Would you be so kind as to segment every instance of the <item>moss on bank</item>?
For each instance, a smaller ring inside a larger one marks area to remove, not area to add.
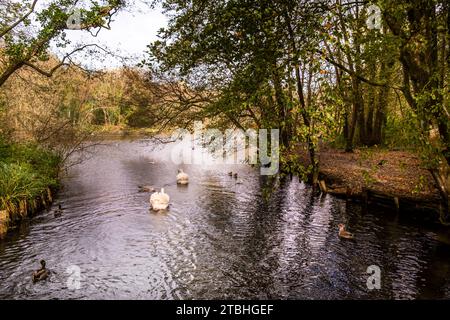
[[[35,213],[50,205],[52,201],[52,194],[58,187],[58,174],[61,161],[60,157],[49,151],[43,149],[34,144],[7,144],[0,141],[0,236],[4,235],[7,229],[28,215]]]

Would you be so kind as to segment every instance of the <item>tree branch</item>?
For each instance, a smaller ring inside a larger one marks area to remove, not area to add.
[[[71,56],[77,52],[81,51],[89,47],[96,47],[106,52],[106,50],[98,45],[96,44],[89,44],[81,47],[77,48],[71,52],[65,55],[61,62],[54,66],[50,71],[46,71],[32,63],[28,61],[24,62],[24,65],[29,67],[33,69],[39,73],[47,77],[51,77],[60,67],[70,65],[70,63],[66,63],[66,59],[67,60],[71,61]]]
[[[385,82],[376,82],[369,80],[353,71],[341,64],[326,56],[324,56],[324,59],[328,62],[344,71],[349,74],[355,77],[361,81],[373,86],[384,87],[388,86],[389,85]],[[319,51],[317,52],[323,55],[323,51]]]
[[[34,0],[29,11],[27,13],[14,23],[5,29],[0,32],[0,38],[2,38],[3,37],[18,25],[26,19],[34,12],[36,4],[38,0]]]

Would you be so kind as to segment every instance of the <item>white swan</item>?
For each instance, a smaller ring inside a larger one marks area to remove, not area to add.
[[[180,184],[185,185],[189,183],[189,176],[181,169],[178,170],[177,179],[177,183]]]
[[[170,198],[169,195],[164,192],[164,188],[161,188],[161,192],[156,192],[151,195],[150,199],[150,203],[154,211],[165,210],[169,205]]]

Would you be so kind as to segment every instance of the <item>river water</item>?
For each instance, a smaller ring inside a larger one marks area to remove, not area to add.
[[[260,176],[258,169],[243,165],[235,166],[220,165],[210,166],[182,165],[191,178],[188,187],[177,186],[175,179],[178,166],[169,160],[168,146],[156,148],[148,140],[112,142],[96,148],[94,156],[69,170],[63,181],[63,187],[52,209],[25,222],[0,242],[0,299],[302,299],[450,299],[450,240],[445,230],[416,214],[371,208],[366,212],[361,207],[330,196],[322,196],[295,178],[278,181],[275,192],[267,193],[268,180]],[[154,213],[149,210],[149,193],[139,193],[137,185],[162,186],[171,197],[171,206],[167,212]],[[45,259],[52,274],[47,281],[32,284],[31,275],[41,259]],[[380,290],[367,288],[367,268],[372,265],[380,267]],[[355,241],[339,240],[337,226],[344,222],[355,235]],[[63,205],[64,215],[55,218],[53,212],[58,203]],[[238,180],[228,176],[230,169],[238,173]]]

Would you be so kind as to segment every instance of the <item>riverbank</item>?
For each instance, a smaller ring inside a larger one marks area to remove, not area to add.
[[[419,158],[411,152],[405,151],[395,151],[379,148],[368,148],[356,150],[352,153],[347,153],[341,150],[322,145],[319,153],[320,169],[319,178],[322,182],[320,187],[329,194],[350,198],[370,204],[379,204],[402,209],[414,208],[437,211],[439,210],[440,196],[429,170],[423,167]],[[310,162],[307,152],[300,148],[294,155],[295,161],[305,166],[309,166]]]
[[[0,238],[4,236],[9,229],[17,225],[21,220],[46,208],[53,202],[53,195],[59,187],[58,178],[59,168],[61,160],[58,156],[33,144],[9,144],[0,142]]]
[[[5,241],[0,242],[0,299],[56,299],[60,300],[93,299],[214,299],[218,297],[233,299],[415,299],[450,299],[448,272],[450,268],[448,230],[423,220],[396,218],[392,211],[374,207],[366,212],[358,205],[347,204],[333,197],[321,197],[308,186],[286,179],[275,187],[269,197],[262,196],[261,185],[272,185],[255,169],[238,165],[232,170],[238,174],[238,181],[227,176],[228,169],[221,165],[208,167],[193,165],[186,168],[193,181],[186,187],[179,187],[173,182],[178,165],[158,157],[172,148],[166,144],[157,149],[147,148],[147,142],[123,140],[113,142],[110,148],[101,147],[79,167],[72,167],[67,177],[62,180],[64,187],[58,195],[58,202],[64,203],[64,214],[57,219],[51,214],[43,214],[32,223],[26,223]],[[67,290],[66,280],[57,277],[40,285],[31,285],[30,274],[42,257],[56,274],[64,274],[74,263],[87,272],[94,285],[83,286],[83,290]],[[146,183],[165,187],[172,200],[168,213],[154,214],[149,211],[149,193],[138,193],[137,185]],[[383,270],[383,287],[375,291],[366,291],[366,281],[360,277],[372,263],[379,265]],[[355,241],[340,241],[337,225],[344,222],[349,231],[355,234]],[[302,285],[291,285],[298,280]]]
[[[156,134],[157,130],[150,128],[133,128],[126,126],[122,126],[118,125],[112,126],[103,125],[101,126],[92,126],[92,135],[94,139],[97,138],[105,139],[112,138],[110,139],[127,137],[130,138],[143,138],[152,136]]]
[[[379,147],[355,149],[353,153],[347,153],[340,149],[330,147],[324,144],[318,153],[320,165],[321,190],[339,197],[344,197],[368,204],[381,205],[399,209],[415,209],[432,211],[437,213],[440,209],[440,196],[430,172],[423,166],[419,157],[410,151],[389,150]],[[100,126],[95,131],[95,137],[102,139],[115,138],[141,138],[153,136],[156,132],[151,129],[142,129],[117,126]],[[299,164],[307,168],[311,163],[307,151],[300,147],[288,157],[287,165],[294,164],[293,168],[298,168]],[[296,169],[287,171],[297,174]]]

